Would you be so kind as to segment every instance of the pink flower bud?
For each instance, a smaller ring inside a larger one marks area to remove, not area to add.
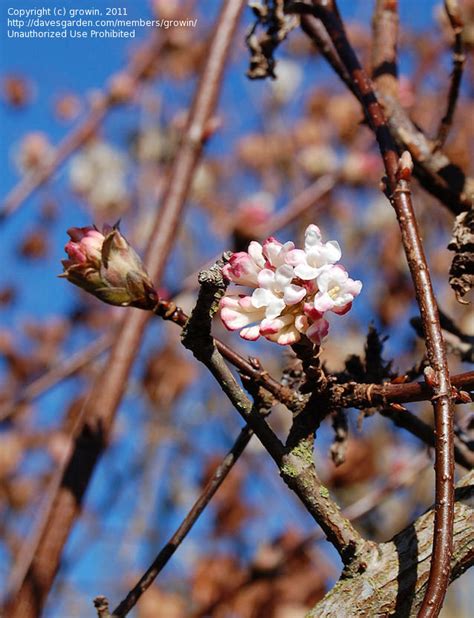
[[[146,309],[153,309],[158,301],[158,295],[139,257],[116,226],[104,226],[103,234],[93,226],[79,228],[69,228],[68,233],[71,239],[64,247],[69,259],[62,261],[64,272],[59,276],[66,278],[72,283],[84,289],[106,303],[119,306],[130,306]]]

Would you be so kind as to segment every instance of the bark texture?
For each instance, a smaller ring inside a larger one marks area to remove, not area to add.
[[[334,588],[308,613],[308,618],[334,618],[363,616],[380,617],[390,616],[403,617],[416,617],[423,600],[429,574],[432,546],[434,511],[430,509],[412,524],[394,537],[391,541],[376,546],[367,562],[367,570],[352,577],[346,577],[344,573]],[[454,549],[451,564],[451,581],[460,576],[474,563],[474,472],[469,472],[459,483],[456,488],[454,535]]]

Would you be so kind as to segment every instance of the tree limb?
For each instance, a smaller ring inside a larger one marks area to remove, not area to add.
[[[103,370],[97,378],[82,412],[85,422],[82,430],[76,439],[75,448],[57,491],[51,496],[44,526],[44,531],[39,540],[35,556],[17,593],[8,600],[5,614],[12,618],[33,618],[40,613],[57,572],[62,551],[74,523],[79,515],[82,500],[97,462],[106,446],[116,412],[127,384],[127,379],[140,344],[149,313],[129,310],[120,325],[120,335],[114,345]],[[147,268],[151,277],[158,281],[161,277],[179,226],[191,181],[205,141],[207,125],[214,111],[222,80],[224,67],[230,50],[232,38],[245,2],[241,0],[228,0],[223,6],[216,23],[205,66],[198,83],[183,140],[171,170],[161,208],[157,214],[147,251]]]
[[[390,615],[415,617],[420,608],[427,585],[434,527],[434,508],[431,509],[394,537],[391,541],[379,545],[379,552],[368,565],[367,571],[348,579],[341,578],[332,590],[309,613],[308,618],[338,618],[342,616],[367,616]],[[456,500],[454,507],[454,549],[448,573],[449,581],[453,581],[474,564],[474,472],[470,472],[462,478],[455,491]]]

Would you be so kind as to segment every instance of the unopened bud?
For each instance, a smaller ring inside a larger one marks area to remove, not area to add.
[[[401,156],[398,163],[397,174],[397,180],[402,180],[409,181],[411,178],[413,167],[413,161],[411,155],[409,151],[404,151]]]
[[[158,295],[139,257],[116,226],[105,225],[102,234],[94,225],[82,228],[69,228],[68,233],[71,239],[65,246],[65,250],[68,255],[68,259],[62,261],[64,272],[58,276],[66,278],[72,283],[84,289],[106,303],[118,306],[131,306],[143,309],[150,310],[155,307],[158,301]]]

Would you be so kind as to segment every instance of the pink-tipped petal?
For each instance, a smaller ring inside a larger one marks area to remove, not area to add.
[[[260,336],[259,326],[257,325],[253,325],[255,326],[246,327],[241,330],[239,334],[243,339],[251,341],[256,341]]]
[[[225,277],[231,281],[237,284],[250,287],[257,287],[258,285],[257,277],[259,270],[259,268],[249,254],[245,252],[237,252],[232,255],[228,263],[223,267],[222,271]]]
[[[314,304],[307,301],[304,305],[303,309],[304,313],[311,321],[315,321],[319,320],[322,316],[323,314],[315,309]]]
[[[345,305],[341,307],[335,307],[331,310],[338,315],[343,315],[349,312],[352,307],[352,302],[350,302]]]
[[[329,331],[329,325],[328,321],[322,318],[311,325],[307,330],[305,334],[312,342],[319,345],[324,340],[327,335]]]

